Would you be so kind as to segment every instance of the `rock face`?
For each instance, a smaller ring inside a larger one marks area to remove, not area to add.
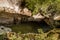
[[[7,23],[5,24],[13,23],[14,19],[14,17],[19,20],[16,22],[18,22],[22,19],[20,18],[24,18],[26,15],[27,17],[32,15],[30,10],[29,10],[26,8],[21,9],[20,7],[21,3],[23,0],[0,0],[0,23],[5,23],[3,24]]]
[[[17,3],[16,0],[14,0],[14,2],[12,0],[0,0],[0,7],[7,7],[7,8],[14,9],[16,11],[18,10],[18,6],[16,4]],[[15,3],[14,2],[15,2]]]
[[[30,16],[31,16],[31,12],[26,8],[23,9],[23,12],[21,12],[22,9],[20,7],[22,0],[0,0],[0,11],[3,11],[11,13],[15,13],[23,15]],[[27,10],[29,11],[26,11]],[[25,14],[23,14],[23,13],[24,13]]]
[[[25,19],[28,19],[28,21],[36,21],[36,20],[39,21],[45,17],[41,16],[40,14],[35,15],[31,16],[32,14],[30,10],[28,10],[27,8],[24,8],[22,9],[20,8],[21,3],[23,0],[0,0],[0,14],[3,14],[0,16],[0,23],[9,23],[9,22],[11,23],[14,19],[15,16],[18,19],[22,17],[25,20]],[[28,17],[24,18],[25,16],[29,16],[29,18]],[[19,16],[17,16],[17,13]],[[8,13],[8,15],[6,15]],[[21,14],[22,16],[20,16]],[[10,15],[11,14],[11,15]],[[9,16],[8,15],[9,15]],[[6,18],[7,17],[7,18]],[[5,21],[4,21],[5,20]]]
[[[2,23],[7,24],[12,24],[13,20],[13,18],[6,18],[2,17],[1,19],[0,17],[0,23],[1,23],[4,24]]]

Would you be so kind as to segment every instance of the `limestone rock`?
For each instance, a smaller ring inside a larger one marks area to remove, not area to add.
[[[13,13],[17,14],[15,13],[28,16],[31,16],[31,11],[30,11],[26,8],[23,9],[23,12],[21,12],[21,8],[20,7],[22,0],[0,0],[0,11],[4,11],[9,13]]]
[[[12,29],[4,26],[0,26],[0,35],[7,33],[7,32],[11,32],[12,30]]]
[[[56,16],[55,15],[54,20],[60,20],[60,15]]]
[[[39,12],[38,14],[34,15],[33,16],[34,19],[37,20],[35,19],[39,20],[40,18],[40,20],[45,18],[43,17],[45,16],[42,16]]]
[[[26,8],[23,9],[23,14],[26,15],[31,16],[32,12],[31,14],[31,11]]]

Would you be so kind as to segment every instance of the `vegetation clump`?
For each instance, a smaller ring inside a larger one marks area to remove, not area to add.
[[[44,33],[42,29],[39,29],[38,32],[40,33],[36,34],[38,33],[31,33],[21,34],[21,32],[17,33],[13,32],[9,32],[6,34],[0,37],[1,39],[2,40],[2,39],[5,40],[59,40],[59,36],[60,34],[55,31],[56,29],[50,31],[46,33]]]
[[[57,6],[59,6],[60,2],[59,0],[25,0],[26,4],[24,5],[33,12],[31,13],[34,14],[38,13],[38,12],[41,8],[45,13],[47,8],[48,9],[48,6],[50,6],[50,4],[54,4],[52,5],[55,11],[57,9],[55,8],[60,8],[60,7],[54,7],[54,5]],[[49,9],[52,9],[51,6]],[[51,10],[51,11],[52,11],[53,10]]]

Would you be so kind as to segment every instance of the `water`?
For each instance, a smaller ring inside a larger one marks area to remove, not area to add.
[[[22,22],[24,23],[16,24],[15,26],[15,24],[9,27],[12,28],[13,32],[18,32],[27,33],[31,32],[29,33],[37,32],[37,28],[39,27],[37,23],[35,22]]]
[[[52,28],[48,27],[50,26],[45,23],[41,21],[42,22],[35,22],[31,21],[33,22],[23,22],[19,24],[16,24],[15,26],[15,24],[9,27],[14,31],[12,32],[16,32],[27,33],[38,33],[38,31],[37,30],[41,28],[41,30],[42,28],[44,32],[47,32]]]

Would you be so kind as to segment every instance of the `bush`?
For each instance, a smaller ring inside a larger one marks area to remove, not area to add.
[[[24,0],[26,4],[25,5],[27,8],[31,10],[33,15],[34,15],[39,12],[40,9],[42,8],[43,11],[46,12],[46,9],[49,7],[47,6],[51,6],[49,5],[54,3],[54,4],[59,7],[56,8],[59,9],[60,7],[60,6],[58,6],[60,3],[60,0]],[[57,5],[56,4],[57,2]],[[53,5],[52,4],[52,6],[53,6]]]

